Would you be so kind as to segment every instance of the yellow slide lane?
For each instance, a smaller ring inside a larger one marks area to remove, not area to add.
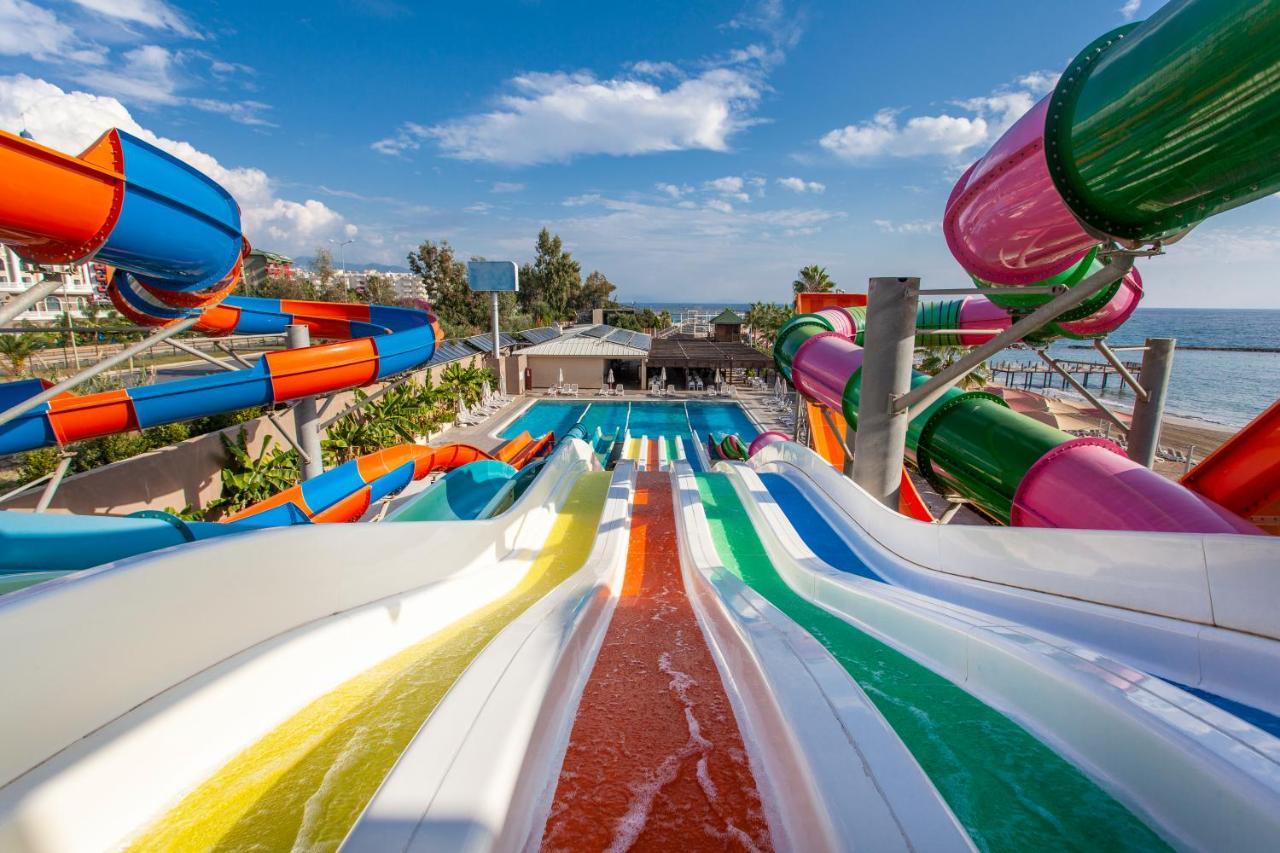
[[[132,843],[131,851],[336,849],[404,749],[457,677],[500,630],[583,565],[593,545],[611,475],[605,471],[584,474],[575,486],[526,576],[514,590],[357,676],[314,701],[237,756]]]

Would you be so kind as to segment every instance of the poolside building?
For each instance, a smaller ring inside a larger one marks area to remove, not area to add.
[[[634,389],[647,386],[647,362],[652,342],[650,335],[601,324],[567,328],[560,334],[518,351],[518,355],[525,366],[524,387],[533,389],[546,388],[561,382],[578,385],[580,389],[600,389],[605,383],[611,370],[616,381]]]

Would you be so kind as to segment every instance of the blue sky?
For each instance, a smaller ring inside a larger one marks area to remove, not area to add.
[[[427,4],[382,0],[294,3],[164,0],[0,0],[0,126],[74,152],[112,124],[145,135],[225,183],[241,202],[247,233],[257,246],[305,256],[332,240],[349,240],[347,260],[398,263],[421,238],[449,239],[461,254],[526,260],[542,224],[560,233],[586,269],[602,269],[628,300],[782,300],[798,266],[821,263],[845,290],[860,290],[871,275],[921,275],[926,287],[964,284],[938,228],[947,193],[962,169],[1044,92],[1070,58],[1096,35],[1162,6],[1158,0],[974,0],[968,3],[836,2],[518,2]],[[1280,258],[1280,199],[1270,198],[1207,223],[1163,257],[1144,264],[1149,306],[1280,307],[1274,269]]]

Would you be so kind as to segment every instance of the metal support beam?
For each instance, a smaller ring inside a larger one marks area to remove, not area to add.
[[[820,405],[821,414],[825,422],[837,439],[843,452],[844,462],[841,470],[845,476],[852,478],[854,454],[849,439],[851,431],[847,423],[843,430],[836,425],[829,409],[825,406]]]
[[[22,484],[0,496],[0,505],[15,497],[21,494],[48,480],[54,476],[54,472],[50,472],[26,483]]]
[[[1067,285],[1060,285],[1018,287],[1009,289],[1020,295],[1056,295],[1068,291]],[[945,288],[924,290],[920,291],[921,296],[925,298],[944,295],[984,295],[984,291],[971,287],[969,288]]]
[[[225,353],[243,367],[248,368],[252,367],[252,364],[228,347],[220,341],[215,343],[216,347]]]
[[[1140,400],[1146,400],[1148,396],[1147,391],[1125,366],[1115,354],[1115,350],[1111,348],[1101,339],[1094,339],[1093,344],[1095,348],[1111,365],[1117,371],[1121,378],[1134,392]],[[1139,349],[1145,351],[1146,347],[1126,349]]]
[[[0,325],[7,323],[39,301],[52,294],[62,286],[62,282],[58,280],[48,280],[35,283],[32,287],[20,294],[14,296],[0,308]]]
[[[321,432],[326,430],[335,422],[361,409],[380,398],[390,391],[414,378],[412,372],[384,386],[374,393],[369,395],[364,400],[359,400],[332,416],[321,421],[318,426]]]
[[[74,451],[70,453],[62,452],[58,465],[44,489],[33,512],[40,513],[47,511],[75,455]]]
[[[0,414],[0,425],[10,422],[38,406],[100,374],[144,351],[194,326],[200,317],[190,317],[159,330],[150,337],[96,363],[55,385],[11,407]]]
[[[224,370],[233,372],[240,369],[180,341],[170,339],[169,344],[177,349],[197,357]]]
[[[896,409],[893,404],[910,390],[920,279],[883,277],[870,279],[866,320],[865,349],[861,369],[860,407],[854,450],[853,479],[879,501],[896,510],[898,505],[909,415],[906,408]]]
[[[1128,434],[1129,427],[1100,400],[1042,349],[1035,349],[1036,353],[1049,367],[1060,375],[1091,403],[1101,411],[1103,415],[1125,434]]]
[[[297,441],[300,450],[301,462],[301,476],[304,481],[321,475],[324,471],[316,402],[315,396],[300,398],[293,407]],[[300,349],[310,346],[310,335],[308,326],[300,324],[287,325],[287,343],[291,349]]]
[[[504,398],[507,394],[507,385],[503,359],[500,354],[500,326],[499,317],[500,309],[499,292],[494,290],[491,294],[492,300],[492,354],[498,376],[498,393]]]
[[[973,348],[963,357],[941,371],[930,380],[914,388],[894,402],[894,412],[905,412],[914,408],[924,409],[954,385],[965,375],[995,354],[1022,339],[1083,302],[1127,273],[1134,263],[1134,254],[1116,251],[1109,256],[1115,259],[1111,264],[1087,277],[1069,290],[1029,314],[989,341]],[[868,317],[868,335],[873,330]]]
[[[1131,426],[1129,430],[1127,451],[1129,458],[1149,468],[1153,465],[1158,447],[1168,387],[1172,369],[1175,339],[1169,338],[1148,338],[1142,364],[1142,381],[1148,398],[1135,401]]]

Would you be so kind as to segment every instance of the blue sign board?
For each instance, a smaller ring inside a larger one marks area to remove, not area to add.
[[[468,275],[468,283],[471,290],[478,292],[518,292],[518,267],[514,261],[472,261],[467,263]]]

